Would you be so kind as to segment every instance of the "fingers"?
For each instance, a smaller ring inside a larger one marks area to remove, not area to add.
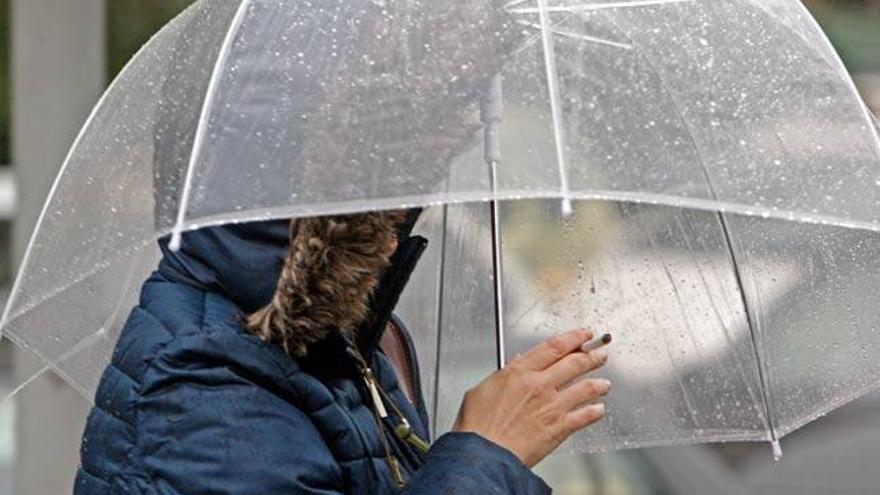
[[[582,344],[592,338],[592,332],[588,330],[573,330],[568,332],[557,335],[548,339],[526,352],[522,357],[517,360],[519,364],[530,370],[537,371],[541,371],[546,369],[564,357],[579,349]]]
[[[568,412],[586,403],[594,401],[608,394],[611,388],[611,384],[609,380],[603,379],[586,379],[577,382],[559,392],[559,401],[562,408]]]
[[[564,428],[569,432],[573,433],[599,421],[605,416],[605,403],[588,405],[570,412],[566,416],[564,420],[565,423]]]
[[[556,387],[561,386],[581,376],[602,366],[607,362],[608,356],[608,352],[606,348],[601,348],[587,353],[581,352],[571,353],[552,365],[545,371],[547,379]]]

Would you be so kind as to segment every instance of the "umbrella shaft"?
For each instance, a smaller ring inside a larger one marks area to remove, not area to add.
[[[506,360],[504,315],[503,302],[503,263],[502,259],[499,203],[497,199],[493,199],[490,206],[491,210],[492,250],[495,308],[496,336],[497,364],[498,369],[503,368]],[[497,183],[497,161],[490,161],[490,174],[494,190]]]
[[[503,293],[503,281],[499,203],[497,198],[498,190],[498,168],[501,158],[500,131],[503,109],[502,78],[499,73],[491,79],[489,89],[481,104],[481,120],[485,127],[484,144],[484,158],[488,165],[493,197],[490,207],[491,213],[492,255],[495,299],[494,304],[495,311],[497,366],[500,370],[504,365],[506,360],[504,326]]]

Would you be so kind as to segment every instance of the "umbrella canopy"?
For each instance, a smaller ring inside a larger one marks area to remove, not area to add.
[[[584,325],[615,334],[611,358],[603,373],[614,382],[606,419],[570,441],[567,448],[579,451],[711,441],[776,440],[878,385],[880,371],[875,358],[880,345],[880,321],[873,295],[878,289],[880,236],[869,231],[725,214],[729,239],[718,213],[674,207],[617,202],[575,202],[572,218],[563,219],[555,199],[504,203],[500,211],[504,252],[504,302],[508,356],[520,352],[558,330]],[[444,230],[441,211],[430,212],[423,230],[433,239],[447,239],[431,246],[414,279],[411,296],[403,300],[400,313],[416,335],[423,368],[429,377],[428,393],[440,431],[452,425],[461,394],[494,368],[495,340],[493,314],[492,244],[487,205],[448,206]]]
[[[90,398],[141,281],[157,262],[156,238],[223,223],[433,205],[423,224],[435,243],[400,309],[419,335],[438,427],[447,426],[464,389],[496,365],[496,293],[506,357],[557,331],[583,324],[612,331],[619,337],[609,373],[617,384],[607,421],[569,442],[575,451],[718,440],[774,440],[877,384],[880,375],[878,313],[872,302],[880,225],[880,141],[877,128],[830,45],[798,1],[704,0],[538,1],[200,0],[167,26],[135,57],[102,98],[77,139],[54,185],[3,317],[2,334],[35,354]],[[498,73],[503,81],[503,108],[485,104],[482,119],[492,124],[484,143],[479,103]]]

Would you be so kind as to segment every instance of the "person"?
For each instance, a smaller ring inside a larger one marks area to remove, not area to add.
[[[376,421],[374,397],[360,374],[351,371],[352,355],[346,351],[350,339],[370,310],[369,300],[399,243],[395,231],[401,215],[380,213],[262,222],[208,228],[185,234],[180,251],[170,251],[167,237],[159,241],[164,255],[157,269],[143,286],[139,305],[132,310],[101,383],[82,439],[82,460],[75,483],[75,495],[122,493],[191,495],[288,493],[293,494],[432,494],[471,493],[550,494],[549,486],[529,470],[573,433],[601,419],[605,410],[599,401],[610,384],[596,379],[573,380],[605,363],[606,354],[578,350],[592,334],[584,329],[559,334],[514,359],[467,393],[452,431],[437,438],[426,453]],[[399,412],[418,438],[428,440],[427,417],[420,400],[407,400],[391,362],[378,348],[362,358],[369,363],[385,409]]]
[[[398,371],[365,328],[384,330],[374,299],[387,275],[396,275],[395,254],[410,244],[400,211],[257,222],[206,228],[184,234],[178,250],[171,250],[168,237],[160,239],[161,262],[142,287],[138,306],[131,311],[100,382],[82,440],[81,461],[74,488],[75,495],[358,494],[539,494],[551,491],[530,469],[574,432],[602,418],[607,382],[589,379],[568,383],[605,363],[602,354],[577,351],[591,333],[582,329],[561,334],[514,359],[465,395],[454,429],[429,444],[428,418],[420,397],[398,380]],[[256,33],[275,33],[281,20],[291,36],[269,37],[266,43],[287,43],[279,51],[308,53],[310,64],[238,64],[255,86],[237,97],[258,99],[295,88],[297,117],[291,124],[282,159],[265,161],[274,172],[255,189],[262,201],[289,197],[294,187],[305,196],[358,186],[410,187],[402,168],[417,163],[437,177],[417,177],[421,182],[443,181],[450,159],[472,139],[473,105],[516,43],[507,37],[519,33],[504,13],[505,0],[408,2],[340,0],[317,10],[306,2],[256,1],[247,28]],[[187,71],[171,71],[161,90],[154,135],[154,214],[157,232],[167,228],[177,215],[205,90],[224,33],[204,28],[217,21],[215,9],[234,9],[237,2],[199,2],[187,19],[199,36],[180,36],[169,64]],[[226,166],[200,176],[200,188],[220,194],[202,197],[206,210],[222,211],[229,195],[240,195],[251,163],[262,151],[261,146],[241,146],[224,153]],[[247,121],[242,136],[276,135],[270,113]],[[239,48],[259,54],[266,50],[259,36]]]

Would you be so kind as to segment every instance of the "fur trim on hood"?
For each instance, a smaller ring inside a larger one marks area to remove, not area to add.
[[[290,224],[290,249],[280,276],[274,296],[269,304],[248,317],[246,327],[251,332],[266,341],[278,344],[291,356],[300,357],[307,355],[309,346],[323,340],[333,331],[353,332],[370,317],[369,302],[394,252],[397,227],[405,220],[406,212],[397,211],[295,219]]]

